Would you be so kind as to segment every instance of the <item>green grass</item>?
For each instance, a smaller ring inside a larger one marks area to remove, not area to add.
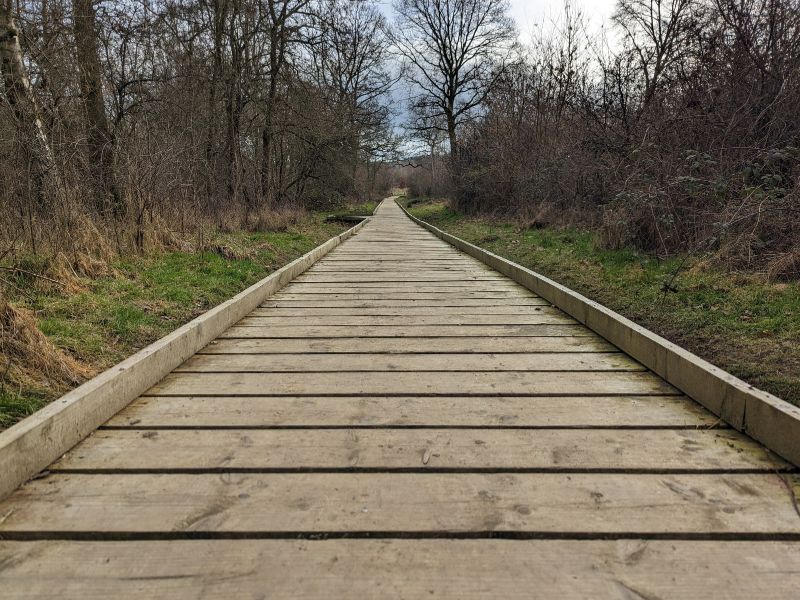
[[[211,237],[207,247],[224,247],[242,255],[240,260],[231,259],[214,252],[206,252],[201,255],[182,252],[158,252],[145,257],[129,257],[110,264],[108,274],[93,280],[81,279],[86,291],[70,297],[64,297],[39,293],[19,278],[15,282],[29,294],[8,297],[14,305],[35,311],[39,327],[55,346],[99,372],[115,364],[237,293],[320,244],[347,229],[349,225],[326,223],[323,214],[311,214],[300,225],[283,232],[246,234],[218,234]],[[41,381],[15,380],[13,366],[0,392],[0,430],[31,414],[68,390]],[[6,367],[5,363],[0,366],[0,376]]]
[[[675,280],[676,291],[664,295],[662,282],[671,280],[681,259],[661,261],[630,249],[608,250],[602,248],[594,234],[588,231],[547,229],[523,230],[514,224],[469,218],[453,212],[440,201],[416,202],[409,210],[414,215],[461,238],[536,271],[618,312],[624,316],[680,345],[746,381],[795,404],[800,404],[800,286],[798,282],[770,282],[754,274],[731,272],[717,265],[712,255],[690,258]]]

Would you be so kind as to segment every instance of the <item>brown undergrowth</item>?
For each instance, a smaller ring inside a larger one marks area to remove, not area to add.
[[[99,372],[115,364],[327,240],[350,226],[326,222],[324,214],[291,212],[273,217],[267,230],[225,232],[217,227],[187,234],[165,229],[147,234],[148,253],[116,255],[108,244],[101,249],[94,234],[81,241],[83,246],[56,251],[50,246],[46,255],[30,253],[27,245],[10,252],[0,251],[0,429],[11,426]]]
[[[44,385],[55,390],[64,390],[82,383],[94,375],[95,371],[91,366],[81,363],[55,347],[38,327],[35,313],[24,308],[16,308],[0,296],[0,364],[2,364],[2,384],[3,388],[11,381],[9,377],[10,371],[14,369],[13,380],[21,387],[40,387]]]

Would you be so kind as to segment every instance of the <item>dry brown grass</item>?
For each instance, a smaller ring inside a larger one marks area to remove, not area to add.
[[[782,280],[787,281],[800,279],[800,244],[797,244],[791,251],[779,254],[770,262],[768,273],[770,280]]]
[[[77,361],[53,346],[42,332],[38,329],[34,313],[24,308],[17,308],[8,303],[4,298],[0,298],[0,359],[3,371],[3,384],[13,381],[17,384],[27,388],[48,387],[63,389],[81,384],[95,374],[94,369]]]

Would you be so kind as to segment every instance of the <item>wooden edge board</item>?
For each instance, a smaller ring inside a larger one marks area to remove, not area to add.
[[[15,489],[54,461],[215,338],[261,304],[270,296],[364,226],[369,220],[364,220],[212,309],[63,396],[19,423],[0,433],[0,501],[9,496]]]
[[[758,389],[598,303],[593,301],[546,277],[449,234],[413,216],[398,204],[408,217],[449,244],[509,277],[566,312],[701,404],[735,428],[749,435],[795,465],[800,465],[800,409],[777,397]]]

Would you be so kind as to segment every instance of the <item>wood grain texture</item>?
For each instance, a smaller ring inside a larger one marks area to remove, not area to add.
[[[502,337],[480,338],[479,344],[471,337],[453,337],[357,338],[316,338],[272,339],[268,338],[236,339],[217,339],[199,352],[203,354],[268,354],[291,353],[372,353],[376,354],[443,353],[494,353],[498,354],[546,352],[611,352],[617,349],[596,336],[542,336],[533,338],[523,337]],[[345,363],[348,357],[341,357]]]
[[[187,540],[164,542],[0,542],[0,562],[7,566],[0,574],[0,585],[10,599],[105,600],[109,598],[183,600],[205,598],[263,599],[267,589],[269,598],[291,600],[417,598],[492,600],[500,598],[535,598],[543,600],[650,599],[695,600],[700,597],[710,600],[786,600],[795,596],[800,583],[800,544],[795,542],[665,541],[633,539],[613,541],[593,540],[334,540]]]
[[[506,308],[519,307],[552,306],[549,302],[536,296],[505,299],[462,299],[458,298],[444,299],[419,298],[413,299],[348,299],[340,300],[317,297],[290,300],[270,298],[260,305],[263,308],[399,308],[410,308],[471,309],[487,307],[502,307]]]
[[[399,326],[366,326],[358,327],[336,326],[300,326],[285,328],[278,326],[264,326],[258,325],[242,326],[238,325],[231,327],[218,337],[219,339],[238,338],[333,338],[356,337],[362,338],[377,337],[431,337],[467,337],[483,339],[489,337],[504,337],[581,336],[594,337],[595,334],[583,326],[569,323],[561,324],[519,325],[421,325],[413,327]]]
[[[418,306],[400,307],[366,308],[355,306],[348,308],[335,307],[331,308],[300,307],[288,308],[257,308],[248,315],[280,319],[288,319],[295,317],[336,318],[340,316],[354,316],[370,318],[399,317],[407,319],[412,323],[412,318],[427,319],[438,317],[445,323],[460,323],[467,324],[482,318],[489,320],[480,322],[484,324],[507,324],[514,318],[528,318],[543,314],[564,316],[562,311],[548,305],[531,307],[521,306],[503,306],[463,307],[458,311],[452,311],[445,308]],[[491,319],[504,319],[504,322],[495,322]],[[305,323],[313,324],[313,321]]]
[[[5,519],[0,525],[0,535],[31,532],[247,532],[252,534],[276,532],[434,532],[449,533],[512,532],[550,534],[622,534],[645,537],[670,534],[785,535],[800,536],[799,522],[785,486],[776,474],[658,474],[456,473],[280,473],[148,474],[104,475],[56,473],[27,483],[3,504]],[[791,475],[784,475],[795,488],[798,481]]]
[[[395,354],[386,356],[371,354],[350,354],[346,358],[335,354],[276,354],[270,355],[212,354],[197,354],[173,371],[177,373],[247,372],[262,373],[293,372],[301,373],[336,372],[423,372],[438,371],[461,372],[488,371],[522,371],[527,372],[550,371],[646,371],[640,364],[621,353],[570,353],[496,354]]]
[[[379,397],[375,396],[357,397],[306,396],[302,397],[160,396],[146,396],[138,399],[106,423],[110,427],[295,427],[490,427],[497,428],[520,427],[550,428],[631,427],[709,428],[718,420],[711,413],[689,399],[681,396],[672,396],[482,397]]]
[[[275,313],[261,312],[265,309],[258,309],[238,322],[239,326],[249,325],[290,327],[311,326],[341,326],[352,327],[379,326],[401,326],[410,328],[427,325],[528,325],[560,323],[577,323],[572,318],[556,312],[535,312],[525,315],[451,315],[447,314],[422,316],[418,315],[392,316],[371,315],[338,317],[334,316],[308,316],[298,317],[276,316]]]
[[[343,292],[337,293],[329,293],[307,294],[286,292],[273,294],[269,299],[280,300],[376,300],[389,299],[393,301],[402,300],[427,300],[490,299],[503,299],[507,300],[535,298],[530,292],[517,290],[495,291],[476,291],[462,290],[448,292],[444,291],[426,292],[421,290],[417,291],[412,289],[404,291],[388,291],[384,293],[378,291],[351,294]]]
[[[623,430],[439,429],[412,429],[210,430],[114,430],[98,431],[51,467],[49,471],[72,470],[90,471],[99,469],[119,471],[201,470],[274,469],[376,469],[388,471],[400,469],[527,470],[632,471],[737,471],[761,470],[769,473],[789,468],[788,464],[767,452],[758,444],[734,430]]]
[[[383,372],[378,375],[360,372],[316,373],[171,373],[149,391],[148,395],[360,395],[524,395],[636,395],[676,395],[677,390],[659,378],[646,372],[472,372],[468,374],[455,372],[415,373],[412,377],[404,373]]]

